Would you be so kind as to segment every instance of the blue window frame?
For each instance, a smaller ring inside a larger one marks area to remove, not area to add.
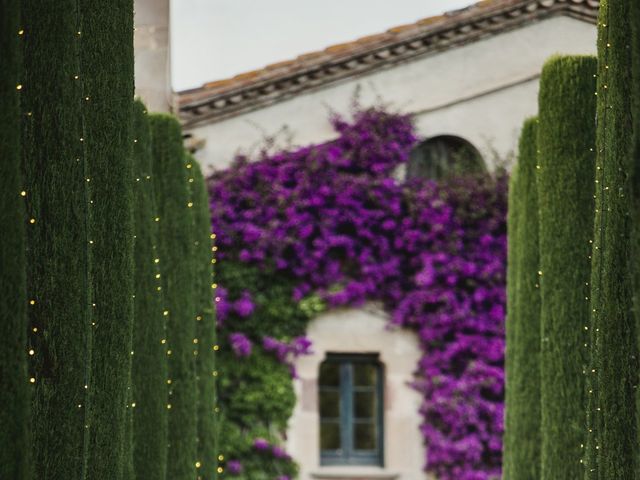
[[[319,385],[321,465],[383,465],[383,369],[377,355],[364,355],[328,354],[326,360],[320,365]]]

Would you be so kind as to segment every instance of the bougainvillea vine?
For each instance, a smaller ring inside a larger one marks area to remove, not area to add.
[[[333,141],[260,157],[256,162],[240,157],[231,169],[216,173],[209,179],[213,227],[218,236],[221,279],[218,316],[223,339],[226,335],[238,362],[248,362],[252,351],[275,355],[285,362],[311,348],[304,338],[303,314],[291,313],[297,333],[281,339],[266,328],[278,329],[276,322],[263,327],[255,317],[259,311],[268,312],[269,293],[245,290],[244,282],[236,282],[235,292],[224,282],[226,268],[261,272],[290,295],[286,300],[310,318],[314,311],[341,306],[359,306],[370,300],[384,303],[392,324],[413,329],[419,337],[423,351],[413,386],[423,395],[421,428],[426,448],[425,468],[442,480],[487,480],[500,478],[503,423],[506,218],[506,178],[505,174],[463,176],[439,182],[428,180],[400,181],[397,173],[417,141],[410,119],[375,108],[356,112],[352,122],[337,117],[332,120],[338,137]],[[259,437],[252,448],[287,461],[288,455]],[[242,457],[228,469],[240,473]],[[285,304],[279,308],[293,312]]]

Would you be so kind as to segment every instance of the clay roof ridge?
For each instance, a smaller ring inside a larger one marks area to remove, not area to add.
[[[530,20],[540,19],[558,13],[568,15],[592,22],[596,22],[599,0],[485,0],[470,6],[389,29],[384,32],[360,38],[353,41],[330,46],[325,49],[300,55],[293,59],[275,63],[253,71],[242,73],[231,78],[206,83],[201,87],[177,93],[177,105],[184,124],[188,125],[208,120],[215,120],[287,98],[302,91],[328,84],[346,77],[362,73],[423,54],[444,49],[516,27]]]

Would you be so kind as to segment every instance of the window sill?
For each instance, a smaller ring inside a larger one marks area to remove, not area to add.
[[[399,473],[388,470],[384,468],[376,467],[350,466],[335,466],[330,467],[324,467],[310,474],[312,478],[320,480],[395,480],[399,478]]]

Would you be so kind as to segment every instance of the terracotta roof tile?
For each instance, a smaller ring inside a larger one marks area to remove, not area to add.
[[[379,34],[366,36],[353,41],[330,46],[322,50],[301,55],[293,59],[272,64],[260,69],[240,74],[232,78],[209,82],[198,88],[176,94],[177,107],[185,125],[224,117],[295,94],[305,89],[318,87],[351,75],[369,71],[377,67],[423,54],[438,48],[439,42],[446,47],[466,42],[487,34],[494,34],[525,22],[553,14],[569,15],[592,22],[596,22],[599,0],[483,0],[474,5],[440,15],[422,19],[412,24],[397,26]]]

